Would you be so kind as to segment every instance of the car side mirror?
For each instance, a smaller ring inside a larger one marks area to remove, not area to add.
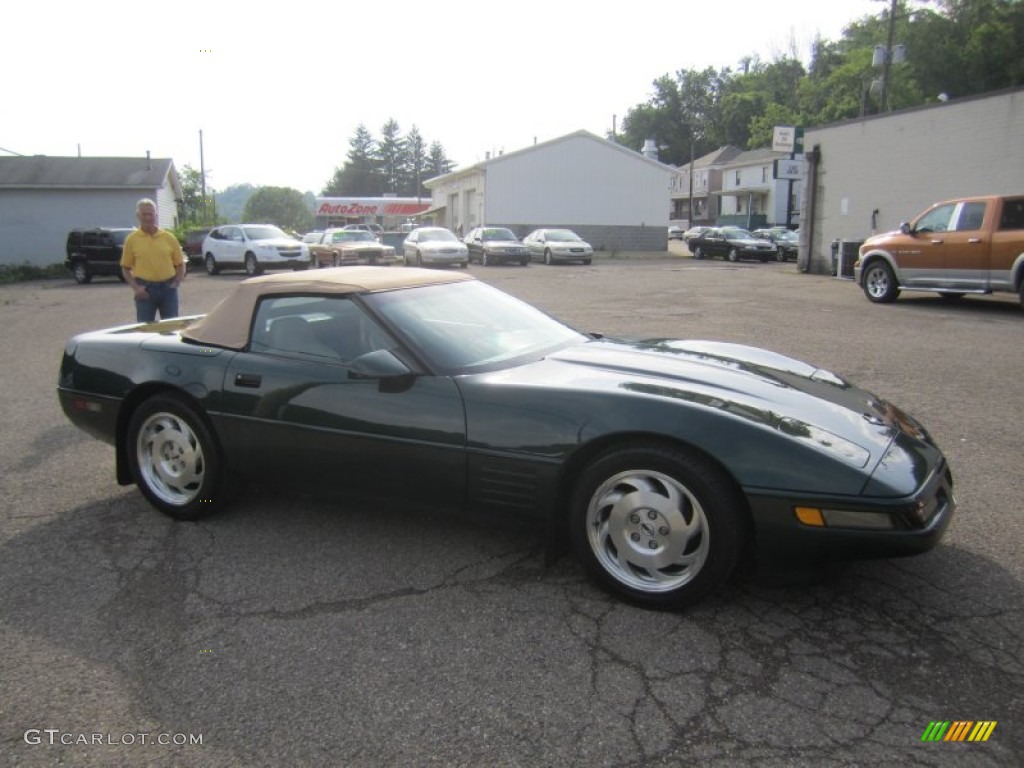
[[[899,229],[901,233],[906,235],[912,233],[912,228],[908,222],[901,222]]]
[[[389,349],[379,349],[359,356],[352,360],[349,370],[348,377],[352,379],[394,379],[414,375],[409,367]]]

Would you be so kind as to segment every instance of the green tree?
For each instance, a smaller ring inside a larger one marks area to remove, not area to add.
[[[430,146],[427,164],[427,170],[430,177],[443,175],[450,172],[454,167],[456,163],[449,159],[442,144],[437,141],[433,141]]]
[[[182,187],[182,196],[178,203],[178,212],[179,222],[190,227],[215,225],[216,221],[216,215],[215,194],[212,188],[207,188],[206,200],[203,199],[203,181],[201,172],[186,164],[179,172],[179,177]]]
[[[259,187],[246,202],[242,218],[244,222],[272,223],[284,229],[305,232],[312,228],[314,221],[313,213],[301,192],[290,187]]]
[[[375,141],[366,127],[360,123],[349,142],[349,148],[346,163],[342,166],[336,168],[332,177],[324,187],[321,194],[327,196],[376,196],[381,194],[381,179],[377,162],[375,158]]]
[[[381,182],[381,192],[397,194],[404,182],[403,176],[407,165],[406,152],[406,140],[402,137],[399,124],[393,119],[389,119],[381,128],[381,137],[376,146],[374,154],[374,159],[379,170]]]
[[[403,183],[399,193],[404,196],[415,197],[429,197],[429,193],[421,184],[427,178],[426,171],[428,161],[426,143],[415,124],[406,138],[405,166],[403,170]]]

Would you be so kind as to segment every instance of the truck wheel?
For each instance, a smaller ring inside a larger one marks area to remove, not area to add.
[[[80,284],[86,284],[91,283],[92,275],[86,262],[79,260],[73,264],[72,272],[75,280]]]
[[[880,259],[876,259],[868,264],[865,270],[863,278],[863,290],[869,300],[876,303],[889,303],[895,301],[900,292],[892,270],[888,264]]]

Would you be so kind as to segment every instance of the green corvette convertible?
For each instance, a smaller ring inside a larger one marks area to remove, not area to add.
[[[507,517],[533,517],[545,523],[550,545],[568,541],[598,583],[629,599],[647,605],[688,605],[723,583],[746,552],[859,557],[913,554],[936,546],[955,511],[952,477],[942,453],[919,423],[884,400],[814,366],[753,347],[713,342],[655,339],[628,341],[583,334],[465,273],[402,268],[353,267],[248,278],[207,315],[116,328],[78,335],[65,347],[58,388],[62,408],[75,425],[115,446],[117,482],[135,485],[156,508],[177,519],[195,519],[223,505],[228,476],[329,484],[356,498],[374,497]]]

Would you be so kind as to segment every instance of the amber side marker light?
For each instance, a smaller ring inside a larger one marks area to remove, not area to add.
[[[870,513],[808,507],[795,507],[794,512],[798,520],[805,525],[815,527],[848,528],[878,530],[890,530],[895,529],[892,520],[888,514],[880,513]]]

